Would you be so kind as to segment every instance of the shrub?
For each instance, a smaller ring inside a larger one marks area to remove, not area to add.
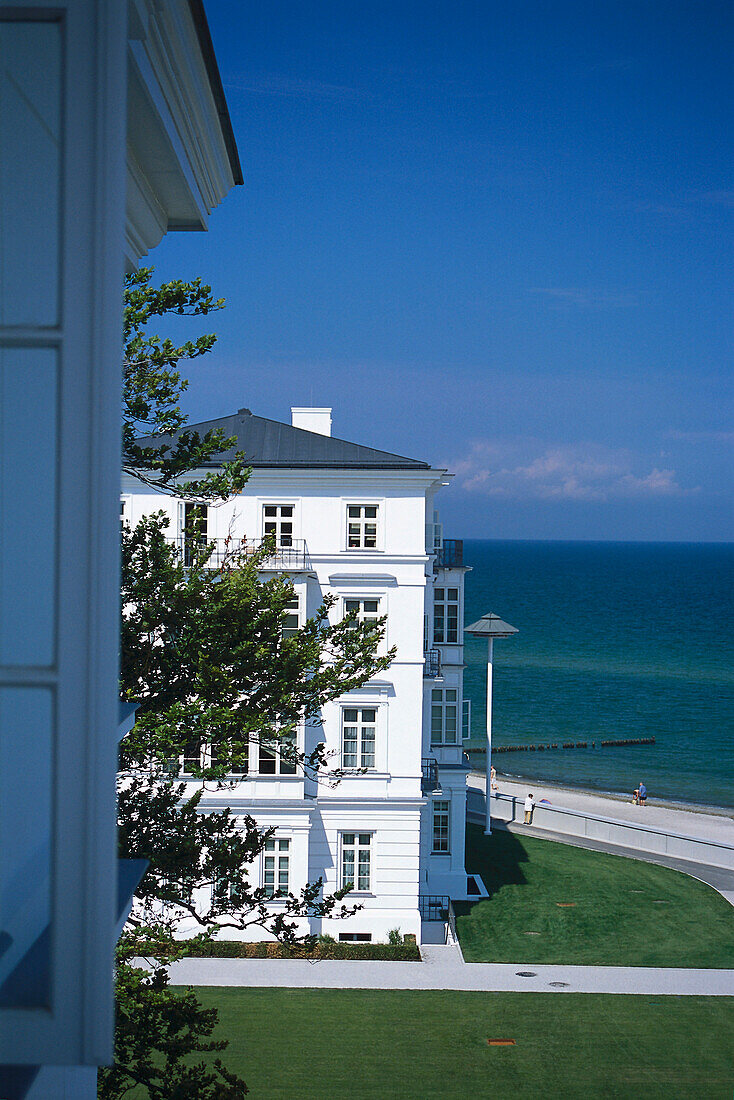
[[[192,957],[235,958],[303,958],[345,960],[422,961],[416,942],[403,942],[398,945],[373,943],[348,943],[336,942],[332,937],[319,940],[310,952],[299,945],[291,947],[275,942],[249,942],[230,940],[217,940],[204,944],[192,942],[190,948],[185,944],[186,954]]]
[[[393,928],[388,931],[388,944],[394,946],[398,946],[403,944],[403,937],[399,928]]]

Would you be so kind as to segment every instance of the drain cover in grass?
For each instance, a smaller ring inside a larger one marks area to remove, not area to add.
[[[527,977],[533,977],[538,976],[536,972],[523,971],[521,972],[516,972],[516,976]]]
[[[656,904],[669,904],[669,901],[666,899],[654,899],[653,903]]]
[[[487,1040],[488,1045],[493,1046],[511,1046],[516,1045],[515,1039],[489,1038]]]
[[[577,903],[556,903],[557,907],[563,907],[561,908],[571,907],[575,907]]]
[[[537,931],[525,931],[523,934],[529,935],[536,936],[540,935],[541,933]]]

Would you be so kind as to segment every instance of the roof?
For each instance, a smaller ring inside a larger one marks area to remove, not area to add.
[[[242,170],[233,129],[204,7],[203,0],[189,0],[189,9],[193,20],[209,81],[235,185],[240,185],[244,183]]]
[[[505,637],[510,636],[518,632],[518,629],[505,622],[497,615],[493,613],[488,613],[480,618],[478,621],[464,628],[465,632],[475,636],[496,637]]]
[[[428,463],[313,432],[252,414],[248,409],[241,409],[235,414],[209,421],[186,425],[184,431],[195,431],[201,436],[212,430],[220,430],[226,438],[236,438],[235,445],[219,454],[208,466],[218,466],[234,457],[236,452],[243,451],[248,464],[255,468],[298,468],[428,470],[432,467]],[[170,443],[176,438],[175,434],[170,436],[154,436],[137,441],[146,446]]]

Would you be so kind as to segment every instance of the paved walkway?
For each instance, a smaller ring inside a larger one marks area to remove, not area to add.
[[[422,946],[424,963],[237,959],[184,959],[170,966],[171,984],[249,987],[459,990],[495,992],[522,992],[609,993],[613,994],[734,996],[734,970],[610,967],[482,963],[465,964],[456,947]]]
[[[499,793],[523,797],[531,790],[536,801],[547,798],[552,805],[622,821],[627,821],[681,834],[734,845],[734,809],[695,806],[679,806],[649,797],[645,807],[633,805],[631,794],[627,797],[611,793],[599,793],[555,786],[535,780],[514,780],[498,774]],[[474,772],[468,776],[468,787],[481,794],[483,801],[485,786],[485,776]]]

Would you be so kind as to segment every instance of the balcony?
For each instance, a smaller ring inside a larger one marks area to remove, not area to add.
[[[261,571],[301,571],[310,570],[311,564],[305,539],[290,539],[288,544],[274,545],[272,539],[254,539],[240,538],[210,539],[200,536],[180,537],[172,541],[185,566],[191,566],[198,558],[206,567],[219,568],[225,564],[236,566],[239,561],[259,554],[264,550],[268,551],[258,564]]]
[[[421,792],[424,794],[430,794],[439,791],[438,761],[434,756],[427,758],[423,758],[421,764]]]
[[[441,654],[439,649],[435,648],[424,649],[424,670],[423,674],[424,678],[435,679],[441,676]]]
[[[434,573],[442,569],[462,568],[464,564],[463,557],[463,540],[459,539],[444,539],[441,544],[435,548]]]

